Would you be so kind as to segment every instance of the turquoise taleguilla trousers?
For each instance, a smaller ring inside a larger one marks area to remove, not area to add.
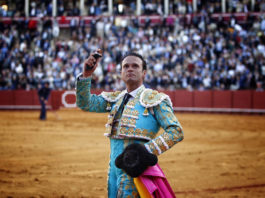
[[[122,170],[116,167],[115,164],[115,158],[122,153],[126,146],[132,143],[138,143],[142,144],[146,142],[145,141],[130,139],[114,139],[110,138],[110,145],[111,149],[110,154],[109,173],[108,174],[108,197],[111,198],[138,198],[140,197],[134,184],[133,179],[133,178],[128,175]]]

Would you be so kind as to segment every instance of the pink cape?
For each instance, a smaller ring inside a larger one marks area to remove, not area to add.
[[[153,166],[149,166],[139,177],[135,178],[134,177],[134,182],[139,193],[141,197],[142,198],[176,198],[173,191],[170,186],[162,170],[159,166],[158,164],[157,164]]]

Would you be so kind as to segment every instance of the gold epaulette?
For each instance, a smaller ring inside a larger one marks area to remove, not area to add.
[[[111,102],[115,102],[119,100],[125,93],[125,91],[117,91],[113,92],[103,92],[99,95],[102,96],[106,101]]]
[[[150,89],[146,89],[141,93],[140,100],[141,105],[145,107],[146,108],[148,108],[156,106],[162,102],[164,100],[166,100],[172,108],[172,103],[170,97],[167,95],[163,93],[159,92],[155,90]]]

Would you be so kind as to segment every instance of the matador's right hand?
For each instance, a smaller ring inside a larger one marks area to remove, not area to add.
[[[102,56],[102,51],[101,49],[97,49],[95,52],[91,53],[89,57],[85,60],[83,67],[83,77],[88,77],[92,75],[92,74],[95,70],[98,65],[99,60]]]

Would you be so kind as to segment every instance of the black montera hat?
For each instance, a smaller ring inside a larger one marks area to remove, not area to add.
[[[140,144],[134,143],[127,146],[121,155],[118,156],[115,161],[115,165],[119,168],[124,170],[126,173],[132,177],[137,177],[143,173],[147,168],[149,166],[154,166],[157,162],[158,161],[157,156],[153,154],[148,152],[146,148],[142,145]]]

